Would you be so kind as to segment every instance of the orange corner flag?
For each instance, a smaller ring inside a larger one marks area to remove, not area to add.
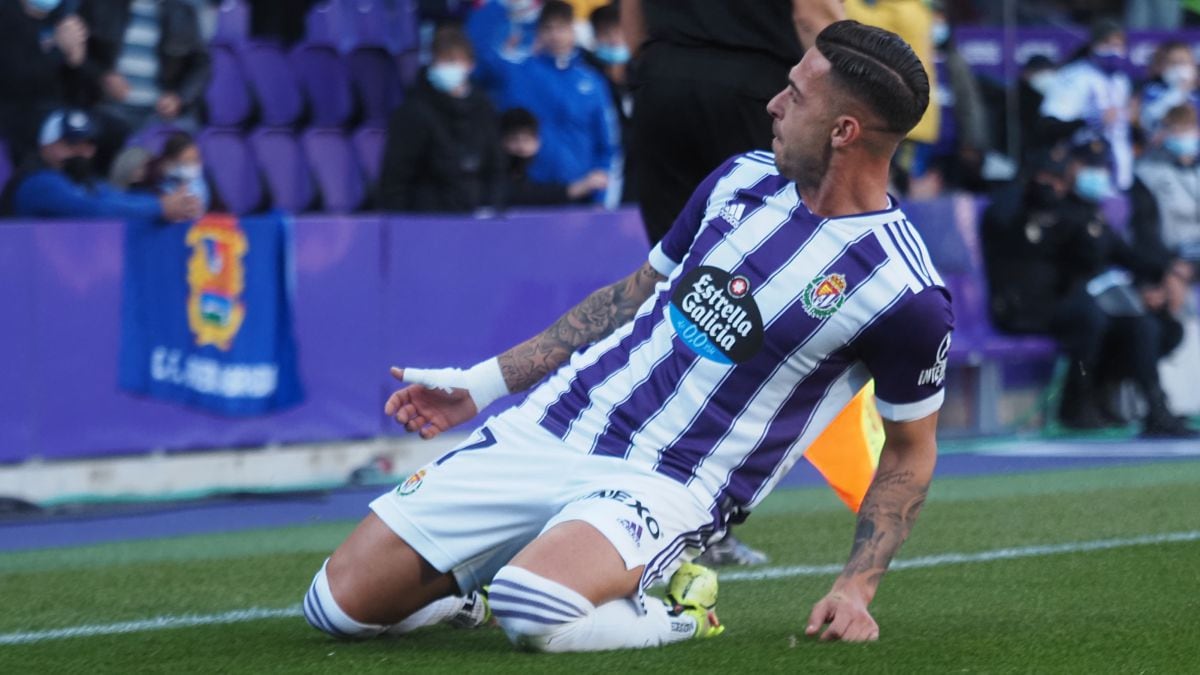
[[[852,511],[857,512],[874,475],[884,440],[882,421],[875,405],[872,380],[861,390],[803,454],[824,477],[830,486]]]

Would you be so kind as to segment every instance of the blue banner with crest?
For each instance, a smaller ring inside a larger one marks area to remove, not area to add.
[[[281,212],[241,218],[225,214],[211,214],[189,224],[129,222],[126,230],[119,383],[123,390],[226,415],[243,416],[270,413],[299,403],[303,398],[292,325],[290,220]]]

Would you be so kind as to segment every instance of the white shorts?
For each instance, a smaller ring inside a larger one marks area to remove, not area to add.
[[[394,490],[375,499],[369,506],[385,523],[439,571],[453,573],[463,594],[489,583],[494,574],[539,534],[564,521],[581,520],[598,529],[619,552],[628,570],[645,565],[639,592],[663,575],[665,569],[688,550],[694,556],[720,524],[709,508],[675,480],[618,458],[582,454],[514,410],[492,418],[455,449],[416,472]]]

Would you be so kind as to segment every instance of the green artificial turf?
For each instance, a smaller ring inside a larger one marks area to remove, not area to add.
[[[1200,672],[1200,540],[1185,541],[899,570],[886,576],[872,609],[881,627],[882,641],[871,645],[822,644],[803,638],[803,625],[812,604],[827,590],[832,574],[763,580],[729,578],[722,585],[719,613],[729,630],[718,639],[653,650],[569,655],[536,655],[514,652],[497,628],[461,632],[439,627],[398,638],[342,644],[310,629],[300,616],[0,645],[0,673],[277,672],[681,672],[835,671],[873,673],[1129,672],[1165,673]],[[353,525],[341,523],[4,554],[0,558],[0,638],[17,633],[185,615],[213,615],[246,608],[295,609],[321,561]],[[1200,461],[1175,461],[1115,468],[949,479],[936,482],[923,516],[900,558],[1125,538],[1200,530]],[[849,548],[854,518],[825,489],[782,491],[772,496],[738,533],[773,556],[769,567],[841,563]]]

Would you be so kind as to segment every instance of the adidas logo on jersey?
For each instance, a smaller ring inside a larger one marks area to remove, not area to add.
[[[728,203],[720,210],[719,217],[732,226],[737,226],[740,222],[745,210],[745,204],[741,203]]]

